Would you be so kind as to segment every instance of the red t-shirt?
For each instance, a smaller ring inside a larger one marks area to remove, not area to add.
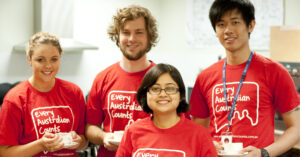
[[[150,117],[137,121],[125,130],[122,140],[117,151],[116,157],[143,157],[141,156],[154,157],[162,156],[169,157],[217,157],[217,153],[210,136],[208,131],[203,127],[197,124],[190,120],[186,119],[182,113],[181,119],[176,125],[170,128],[166,129],[161,129],[155,126],[152,121]]]
[[[23,145],[34,141],[41,138],[47,132],[54,133],[75,131],[79,134],[84,134],[85,124],[85,104],[84,97],[80,88],[75,84],[56,78],[55,86],[50,92],[40,92],[31,86],[31,84],[27,81],[22,82],[8,92],[4,99],[4,100],[0,114],[0,145]],[[44,151],[34,156],[78,156],[75,150],[63,149],[52,153]]]
[[[97,75],[94,81],[91,89],[89,95],[87,103],[87,113],[86,115],[87,123],[95,125],[101,125],[103,122],[103,127],[104,131],[108,132],[112,132],[124,129],[136,120],[149,116],[149,114],[146,114],[138,103],[136,99],[136,92],[140,85],[145,74],[149,69],[155,65],[152,61],[151,65],[148,69],[138,72],[134,73],[130,73],[123,70],[118,62],[112,65],[101,72]],[[108,151],[101,145],[98,151],[98,156],[113,157],[115,156],[115,151]]]
[[[244,146],[252,145],[261,148],[265,147],[274,142],[274,115],[276,109],[283,113],[290,111],[297,107],[299,104],[299,99],[292,79],[289,74],[282,65],[269,59],[255,53],[251,62],[240,91],[235,110],[232,117],[232,132],[234,136],[233,142],[243,142]],[[190,102],[191,106],[191,115],[198,118],[205,118],[210,117],[210,123],[209,130],[215,141],[220,141],[220,134],[227,129],[228,117],[225,103],[223,90],[222,71],[224,60],[223,59],[200,73],[195,83]],[[230,107],[234,97],[246,63],[234,66],[227,65],[226,70],[226,84],[228,103]]]

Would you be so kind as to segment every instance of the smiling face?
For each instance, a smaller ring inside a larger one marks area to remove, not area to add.
[[[120,31],[119,36],[119,40],[120,48],[124,56],[129,60],[137,60],[141,58],[146,54],[146,50],[148,46],[148,36],[147,31],[145,25],[145,19],[142,17],[133,20],[125,22],[124,26]]]
[[[224,15],[216,24],[216,35],[218,38],[220,42],[226,50],[226,51],[233,52],[249,49],[249,33],[251,33],[253,29],[255,24],[255,23],[254,19],[250,24],[248,28],[248,25],[247,27],[241,15],[236,9],[225,14]]]
[[[166,90],[161,90],[160,94],[157,94],[159,95],[149,93],[149,90],[147,93],[147,103],[149,107],[153,112],[154,115],[161,114],[177,114],[177,112],[176,110],[179,105],[180,99],[180,92],[178,92],[174,94],[168,94],[164,91]],[[149,88],[159,88],[163,89],[170,88],[178,88],[178,87],[177,83],[173,80],[169,73],[164,73],[158,78],[155,84],[151,87]]]
[[[33,52],[31,57],[27,56],[29,63],[33,70],[33,79],[35,82],[35,84],[45,84],[51,83],[49,84],[54,84],[55,80],[55,77],[59,69],[60,63],[60,54],[58,49],[50,44],[40,44],[33,49]]]

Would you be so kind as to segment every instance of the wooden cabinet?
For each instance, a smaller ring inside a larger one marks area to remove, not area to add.
[[[300,62],[300,25],[298,26],[273,26],[271,27],[270,36],[270,58],[277,61],[284,62]]]

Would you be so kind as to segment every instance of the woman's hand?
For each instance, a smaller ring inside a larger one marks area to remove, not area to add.
[[[77,143],[73,146],[67,148],[70,149],[74,150],[78,149],[81,144],[83,140],[82,140],[81,136],[78,135],[75,131],[71,131],[71,133],[70,131],[73,141],[71,141]]]
[[[118,146],[118,145],[113,144],[109,142],[109,139],[113,139],[114,137],[113,133],[105,133],[103,141],[104,145],[104,147],[108,150],[113,151],[117,150]]]
[[[45,133],[43,137],[40,139],[39,139],[41,144],[43,147],[45,151],[52,152],[63,149],[64,147],[64,145],[62,141],[62,138],[57,135],[50,133]]]
[[[217,153],[221,153],[222,150],[224,150],[224,147],[223,147],[221,142],[213,141],[213,143],[216,149]]]

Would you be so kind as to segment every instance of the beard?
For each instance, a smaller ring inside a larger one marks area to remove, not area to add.
[[[127,52],[125,49],[121,48],[120,48],[122,52],[123,55],[129,60],[134,61],[138,60],[146,54],[146,49],[141,50],[135,55],[133,55]]]

